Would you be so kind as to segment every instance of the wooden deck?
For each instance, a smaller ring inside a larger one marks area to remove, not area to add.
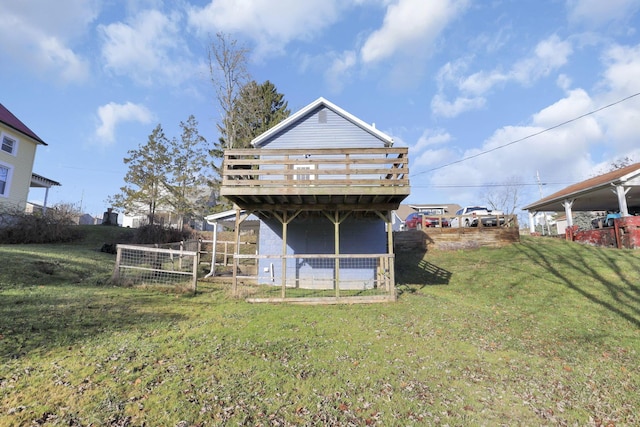
[[[409,195],[410,189],[408,174],[408,148],[397,148],[305,149],[257,149],[225,150],[222,181],[220,194],[243,209],[256,210],[312,210],[386,211],[397,209],[401,201]]]

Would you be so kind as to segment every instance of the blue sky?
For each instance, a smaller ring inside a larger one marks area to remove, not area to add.
[[[108,196],[118,192],[127,169],[122,160],[129,150],[144,144],[154,127],[161,123],[168,137],[180,137],[179,123],[193,113],[199,122],[201,132],[210,142],[217,139],[216,124],[220,118],[208,70],[207,47],[216,32],[227,33],[251,50],[249,72],[258,83],[269,79],[285,97],[293,112],[322,96],[393,137],[396,144],[410,147],[412,193],[406,202],[478,204],[489,185],[521,181],[520,207],[540,198],[536,177],[539,173],[544,195],[604,171],[614,161],[628,156],[640,162],[640,95],[522,142],[517,141],[640,92],[640,2],[634,0],[185,0],[180,1],[0,0],[0,101],[49,145],[38,149],[33,171],[63,184],[49,193],[49,203],[81,203],[84,211],[101,217]],[[45,192],[35,189],[30,194],[31,201],[41,201]]]

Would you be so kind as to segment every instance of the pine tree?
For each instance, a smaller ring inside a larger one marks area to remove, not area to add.
[[[228,140],[234,141],[233,149],[251,148],[250,141],[279,123],[290,115],[288,104],[284,99],[284,95],[278,92],[276,87],[268,80],[259,86],[255,81],[251,81],[242,87],[236,100],[232,111],[233,123],[233,128],[226,128],[223,124],[231,121],[225,121],[218,125],[220,136],[217,142],[213,144],[210,154],[213,159],[212,167],[218,177],[222,177],[222,161],[225,149],[231,148]],[[220,185],[220,179],[212,181],[213,192],[217,191]]]
[[[129,168],[124,178],[126,185],[120,188],[120,193],[108,199],[109,203],[114,207],[123,209],[126,214],[137,214],[146,213],[149,224],[154,224],[156,219],[156,209],[166,202],[165,180],[169,170],[168,141],[160,124],[159,123],[149,136],[146,144],[138,147],[138,149],[128,151],[128,155],[123,161]]]
[[[186,122],[180,122],[182,133],[180,139],[173,138],[169,144],[170,167],[169,168],[170,178],[167,186],[170,204],[179,218],[180,229],[184,223],[185,219],[201,213],[208,198],[205,188],[207,181],[207,140],[198,133],[198,123],[194,116],[190,115]]]
[[[250,82],[241,89],[239,99],[235,106],[237,121],[235,139],[237,148],[250,148],[250,142],[255,138],[279,123],[290,115],[287,101],[284,100],[284,95],[279,93],[274,84],[267,80],[259,86],[254,80]]]

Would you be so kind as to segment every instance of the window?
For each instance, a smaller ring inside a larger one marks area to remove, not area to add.
[[[294,176],[294,180],[313,180],[315,179],[315,175],[309,172],[307,172],[315,169],[315,165],[294,165],[294,170],[299,171]]]
[[[8,197],[9,189],[10,186],[11,168],[0,163],[0,197]]]
[[[2,143],[0,147],[1,150],[7,153],[11,154],[15,156],[16,155],[17,147],[17,140],[8,136],[9,135],[3,135],[2,138]]]

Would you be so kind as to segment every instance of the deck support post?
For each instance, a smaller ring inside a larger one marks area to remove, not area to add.
[[[238,296],[237,279],[237,272],[239,268],[238,257],[240,253],[240,229],[242,222],[249,217],[252,212],[247,210],[243,216],[241,213],[241,209],[236,204],[235,208],[236,212],[235,225],[235,244],[233,260],[232,265],[233,270],[232,275],[232,292],[234,296]],[[216,240],[214,240],[214,245],[218,244]],[[213,256],[215,257],[215,245],[214,248],[214,252]],[[226,255],[226,248],[225,250],[225,257]],[[214,260],[211,262],[215,262],[215,259]]]
[[[287,242],[288,224],[299,215],[302,211],[299,210],[291,215],[289,215],[288,211],[274,212],[274,216],[281,222],[282,226],[282,261],[281,266],[282,270],[281,279],[281,297],[285,298],[286,294],[287,264]]]
[[[387,289],[394,300],[396,299],[395,282],[395,267],[394,256],[393,233],[391,219],[391,213],[389,212],[386,216],[387,220],[386,221],[388,241],[388,252],[389,256],[387,260],[388,268]]]
[[[389,256],[384,259],[381,266],[383,270],[385,279],[384,280],[385,290],[391,295],[394,300],[396,299],[395,290],[395,272],[394,251],[393,238],[392,219],[391,221],[392,212],[384,213],[376,210],[376,214],[385,222],[387,233],[387,252]]]
[[[240,232],[241,216],[241,212],[240,208],[236,205],[235,232],[235,244],[233,261],[232,266],[232,292],[234,296],[238,296],[237,279],[238,259],[240,243]]]
[[[350,211],[345,213],[341,218],[340,211],[333,211],[333,216],[329,213],[323,211],[324,215],[334,224],[334,255],[336,255],[334,265],[335,272],[334,273],[334,278],[335,296],[339,297],[340,269],[340,225],[343,221],[347,219],[351,213]]]
[[[287,262],[286,256],[287,254],[288,225],[287,216],[287,212],[284,212],[283,216],[282,225],[282,258],[281,293],[281,297],[285,298],[286,294]]]
[[[340,253],[340,226],[339,211],[334,212],[334,252],[336,256],[335,261],[335,273],[334,277],[335,295],[337,297],[339,297],[340,289],[339,282],[340,284],[340,261],[339,257]]]

